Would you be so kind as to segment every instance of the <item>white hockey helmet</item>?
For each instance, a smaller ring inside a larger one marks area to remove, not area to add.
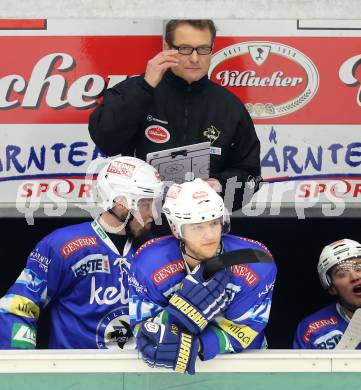
[[[321,253],[318,264],[318,272],[321,283],[324,289],[328,289],[331,285],[331,280],[327,272],[334,266],[344,261],[349,259],[361,257],[361,245],[359,242],[349,239],[343,239],[334,242],[324,247]]]
[[[168,190],[163,207],[163,211],[167,219],[173,234],[179,239],[184,238],[182,226],[186,224],[201,223],[222,217],[223,225],[223,232],[229,232],[229,216],[225,209],[223,199],[202,179],[196,178],[194,181],[177,184],[173,184]]]
[[[97,180],[97,188],[101,201],[100,206],[106,211],[110,209],[114,206],[114,199],[120,196],[126,199],[128,211],[136,211],[138,207],[138,203],[140,199],[148,198],[152,198],[156,200],[162,199],[163,193],[163,184],[160,179],[160,176],[156,169],[149,164],[135,157],[122,156],[115,158],[106,164],[106,166],[99,172]]]

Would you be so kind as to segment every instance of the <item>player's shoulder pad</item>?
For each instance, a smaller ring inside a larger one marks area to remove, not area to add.
[[[92,228],[90,222],[85,222],[85,223],[74,225],[70,225],[56,230],[44,237],[41,243],[49,246],[62,257],[67,258],[71,255],[86,247],[94,247],[98,245],[100,240],[101,240]]]
[[[331,323],[335,321],[331,319],[338,316],[338,315],[335,302],[332,304],[322,308],[315,312],[314,312],[306,317],[301,321],[300,320],[300,324],[307,325],[317,323],[320,321],[326,323],[329,319]]]
[[[230,245],[230,250],[243,249],[241,248],[248,249],[256,249],[261,250],[265,252],[272,257],[272,260],[274,258],[272,254],[266,246],[260,242],[252,239],[234,235],[229,234],[225,234],[222,239],[224,243]]]
[[[306,317],[298,324],[298,328],[300,329],[303,334],[303,341],[307,343],[310,342],[310,337],[311,335],[328,328],[338,327],[341,319],[336,309],[335,304],[323,308],[320,310]]]
[[[154,251],[158,251],[158,250],[163,248],[166,246],[168,246],[171,240],[169,239],[175,238],[171,235],[167,235],[169,236],[158,237],[150,239],[139,247],[134,256],[136,258],[142,257],[144,255],[149,255],[150,253],[154,253]]]

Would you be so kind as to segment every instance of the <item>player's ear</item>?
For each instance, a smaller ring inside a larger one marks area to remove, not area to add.
[[[124,197],[119,196],[114,199],[114,208],[123,215],[124,212],[125,216],[128,212],[128,206],[127,201],[125,197]]]
[[[170,50],[171,48],[167,42],[165,41],[163,41],[163,50]]]
[[[332,284],[327,291],[328,291],[330,295],[335,296],[337,295],[337,292],[334,286]]]

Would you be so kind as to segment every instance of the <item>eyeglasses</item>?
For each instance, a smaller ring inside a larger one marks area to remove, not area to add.
[[[212,52],[213,48],[212,46],[202,46],[198,47],[184,46],[178,46],[172,45],[173,48],[177,50],[179,54],[184,55],[191,55],[195,49],[197,53],[199,55],[208,55]]]

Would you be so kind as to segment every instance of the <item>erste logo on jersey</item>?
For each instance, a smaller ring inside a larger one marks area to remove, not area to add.
[[[315,95],[319,85],[319,77],[317,68],[311,60],[302,52],[290,46],[281,43],[268,41],[248,41],[234,44],[224,48],[213,55],[209,71],[209,75],[212,80],[230,90],[243,101],[251,116],[258,119],[278,117],[289,114],[305,106]]]
[[[183,259],[179,259],[160,268],[151,275],[151,278],[157,286],[161,284],[176,274],[183,272],[184,272],[185,268]]]
[[[107,172],[121,175],[122,176],[132,177],[135,167],[134,165],[127,163],[118,161],[114,161],[107,167]]]
[[[314,345],[319,349],[334,349],[341,339],[344,333],[337,329],[335,329],[321,336],[314,341]]]
[[[75,276],[76,277],[85,276],[89,274],[98,273],[105,273],[110,274],[110,269],[108,256],[100,254],[93,254],[85,257],[72,266],[71,268]]]
[[[156,125],[150,125],[152,126],[148,126],[145,130],[145,136],[151,141],[155,143],[164,143],[170,140],[170,134],[168,130],[162,126]]]
[[[82,237],[79,237],[72,240],[66,243],[60,250],[61,253],[64,257],[66,259],[71,255],[85,247],[89,247],[87,246],[93,247],[98,245],[97,238],[96,236],[86,236]]]
[[[255,284],[259,282],[259,276],[250,268],[247,265],[244,264],[240,265],[235,265],[231,267],[232,273],[236,276],[241,277],[246,283],[249,287],[253,287]]]
[[[334,316],[329,317],[331,318],[321,319],[313,322],[309,324],[307,329],[303,336],[304,343],[305,342],[310,342],[310,336],[317,331],[318,331],[323,328],[329,326],[333,326],[338,324],[338,319]]]

